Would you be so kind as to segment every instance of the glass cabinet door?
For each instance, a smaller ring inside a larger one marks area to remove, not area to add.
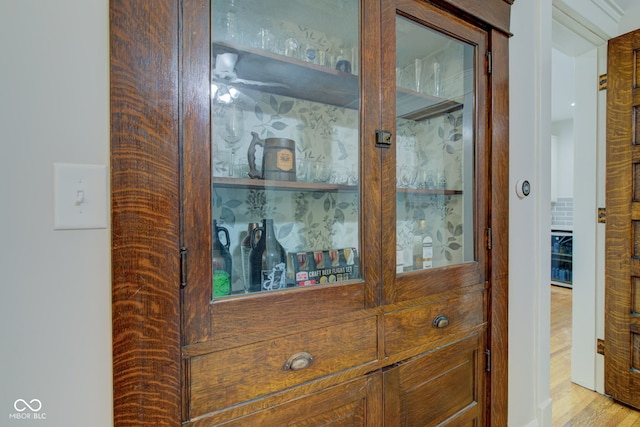
[[[456,264],[474,260],[473,233],[473,211],[474,141],[473,124],[474,88],[473,47],[402,17],[397,16],[397,54],[396,79],[397,119],[396,123],[397,157],[396,177],[397,187],[397,273]]]
[[[487,133],[478,124],[484,123],[485,110],[483,90],[486,86],[486,71],[480,66],[484,64],[485,35],[474,30],[460,21],[437,19],[443,14],[425,7],[419,8],[409,3],[406,10],[395,15],[395,60],[396,142],[395,146],[396,248],[396,286],[400,289],[395,295],[401,295],[408,287],[414,290],[413,296],[424,295],[428,288],[438,291],[483,283],[486,216],[488,202],[488,166],[481,163],[487,159],[485,151],[488,144],[483,139]]]
[[[359,278],[360,232],[359,191],[359,116],[360,102],[359,59],[360,5],[358,0],[292,0],[285,3],[275,0],[212,0],[211,87],[212,253],[212,299],[307,286],[321,286]]]

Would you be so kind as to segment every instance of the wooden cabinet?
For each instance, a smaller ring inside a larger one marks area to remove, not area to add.
[[[510,1],[433,0],[429,2],[410,0],[298,0],[284,3],[274,0],[115,0],[111,2],[111,55],[114,411],[115,426],[358,425],[366,426],[507,425],[507,269],[508,49]],[[252,224],[269,220],[286,254],[279,262],[250,271],[251,250],[242,243],[268,235],[266,227],[251,235]],[[229,252],[230,268],[212,254],[216,235]]]

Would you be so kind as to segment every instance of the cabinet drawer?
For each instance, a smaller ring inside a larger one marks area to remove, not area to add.
[[[379,406],[379,392],[381,388],[381,379],[379,374],[374,374],[367,377],[361,378],[323,390],[283,404],[265,409],[241,418],[219,424],[220,427],[277,426],[284,426],[363,427],[370,426],[369,419],[377,419],[381,417],[380,410],[376,411]]]
[[[190,360],[187,374],[190,396],[190,418],[195,417],[304,383],[305,382],[372,361],[376,360],[376,317],[369,317],[346,323],[240,347],[195,357]],[[312,358],[308,366],[303,367],[306,362],[305,355]]]
[[[408,350],[415,347],[428,345],[433,348],[462,337],[473,328],[480,325],[484,322],[484,290],[464,294],[456,297],[412,307],[388,313],[384,316],[385,328],[385,354],[388,356]],[[440,322],[440,328],[435,324]]]

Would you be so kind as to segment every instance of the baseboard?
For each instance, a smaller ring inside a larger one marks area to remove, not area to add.
[[[539,427],[552,427],[552,402],[551,398],[549,398],[540,404],[538,408],[537,415],[537,422]]]

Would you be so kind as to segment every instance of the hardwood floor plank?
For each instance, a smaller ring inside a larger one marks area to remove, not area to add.
[[[552,425],[565,427],[569,426],[582,427],[640,427],[640,412],[634,409],[618,403],[606,396],[580,386],[571,382],[572,312],[572,289],[552,286],[551,291],[551,335],[550,348],[551,356],[550,377],[550,390],[552,401]]]

